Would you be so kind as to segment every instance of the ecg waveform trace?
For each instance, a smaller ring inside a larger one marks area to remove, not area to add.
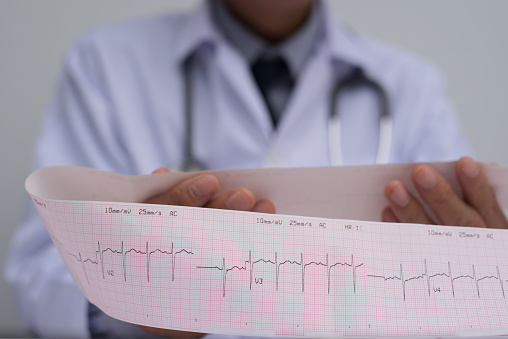
[[[508,333],[508,301],[504,285],[508,283],[508,230],[375,222],[386,203],[382,191],[388,178],[410,183],[410,174],[414,164],[383,167],[358,167],[248,170],[216,172],[224,190],[234,187],[253,187],[256,195],[276,201],[279,214],[271,215],[260,213],[167,205],[151,205],[138,202],[194,174],[175,174],[174,178],[152,175],[133,177],[73,167],[46,168],[27,179],[26,187],[71,276],[88,300],[110,316],[125,322],[159,328],[215,334],[320,337],[432,337],[453,336],[457,334]],[[508,169],[491,168],[493,187],[504,208],[508,208]],[[456,184],[455,163],[435,164],[437,170]],[[26,274],[38,275],[47,268],[47,256],[39,258],[42,266],[28,265]],[[57,274],[65,274],[64,284],[70,283],[68,273],[59,268]],[[63,267],[57,261],[50,269]]]
[[[305,270],[309,265],[325,267],[325,274],[327,294],[330,294],[332,273],[332,268],[342,266],[351,268],[351,273],[353,281],[353,293],[356,294],[357,286],[357,268],[364,267],[364,263],[355,263],[353,254],[349,262],[345,261],[329,262],[329,256],[327,252],[325,261],[311,261],[305,262],[303,252],[300,253],[300,260],[285,260],[278,263],[278,252],[274,252],[274,260],[261,258],[253,260],[252,255],[252,250],[249,250],[248,260],[244,260],[242,265],[233,265],[226,268],[226,258],[223,256],[221,265],[211,266],[196,266],[197,269],[214,269],[222,272],[221,282],[222,286],[222,297],[226,297],[227,281],[227,274],[235,270],[249,272],[249,290],[252,290],[254,280],[253,276],[255,265],[260,263],[271,264],[275,269],[275,290],[279,292],[279,283],[282,265],[295,265],[301,267],[301,292],[305,292]],[[171,255],[171,280],[174,281],[177,255],[182,254],[194,255],[194,252],[184,248],[175,250],[173,241],[170,250],[154,249],[149,251],[149,242],[147,241],[144,251],[132,247],[127,250],[124,249],[124,241],[121,242],[120,250],[116,250],[110,247],[101,248],[101,244],[98,240],[94,259],[89,258],[83,259],[80,251],[78,255],[65,251],[83,265],[83,269],[88,282],[90,284],[84,263],[90,263],[96,265],[101,265],[102,278],[106,279],[104,264],[104,253],[118,254],[122,256],[123,280],[127,282],[127,254],[134,253],[146,256],[146,277],[148,284],[150,280],[150,266],[151,256],[157,253]],[[400,266],[399,275],[384,276],[380,275],[368,274],[364,276],[371,278],[383,279],[384,281],[397,280],[401,282],[403,300],[406,301],[406,284],[414,280],[425,279],[429,297],[431,296],[431,279],[437,277],[449,277],[453,297],[455,298],[455,281],[459,279],[469,279],[474,281],[478,299],[481,299],[480,282],[487,279],[499,280],[502,297],[506,299],[503,281],[508,281],[501,278],[498,265],[496,268],[496,275],[477,276],[474,263],[472,266],[472,274],[452,276],[451,262],[447,261],[448,272],[429,273],[426,259],[424,259],[424,272],[415,276],[405,277],[402,263]],[[63,246],[59,241],[53,238],[53,240]]]
[[[245,260],[242,266],[234,265],[227,268],[225,257],[223,257],[221,266],[195,266],[199,269],[215,269],[222,272],[222,296],[226,297],[227,274],[232,271],[236,270],[241,271],[249,271],[250,281],[250,291],[252,288],[254,265],[258,263],[267,263],[275,265],[275,290],[279,291],[279,282],[280,266],[286,264],[291,264],[301,266],[301,276],[302,292],[305,292],[305,271],[306,267],[311,265],[322,266],[326,268],[327,289],[327,293],[330,294],[331,278],[331,269],[339,265],[343,266],[347,266],[352,269],[353,289],[353,293],[356,293],[357,279],[357,274],[356,269],[363,266],[363,263],[355,264],[353,254],[350,262],[336,262],[332,264],[329,263],[329,254],[327,253],[325,262],[319,261],[310,261],[304,264],[303,253],[300,253],[300,261],[292,260],[286,260],[282,262],[277,262],[277,252],[275,252],[274,260],[260,259],[252,261],[252,249],[249,252],[249,259]],[[419,275],[409,277],[405,279],[402,264],[400,264],[400,275],[388,276],[366,274],[366,277],[375,278],[381,278],[385,281],[392,280],[399,280],[402,285],[402,293],[404,301],[406,300],[406,283],[415,280],[426,278],[429,298],[431,295],[430,280],[435,277],[442,276],[450,278],[453,298],[455,295],[455,290],[454,281],[458,279],[467,278],[472,279],[475,283],[478,298],[481,299],[479,282],[486,279],[497,279],[500,283],[500,288],[504,299],[505,297],[504,285],[499,271],[499,267],[496,266],[497,276],[489,275],[477,277],[474,264],[472,267],[473,275],[461,275],[453,277],[451,271],[451,265],[448,261],[448,273],[444,272],[431,274],[428,272],[427,259],[424,259],[424,266],[425,272]]]
[[[222,266],[195,266],[199,269],[216,269],[223,272],[222,282],[223,298],[226,294],[226,290],[227,274],[233,270],[244,271],[249,271],[250,275],[250,280],[249,287],[251,291],[252,289],[254,265],[258,263],[266,263],[274,265],[275,269],[275,288],[277,292],[279,289],[279,279],[281,266],[286,264],[297,265],[301,267],[301,278],[302,292],[305,292],[305,271],[307,267],[311,265],[322,266],[326,268],[327,280],[327,293],[330,294],[330,281],[331,269],[339,265],[352,267],[353,272],[353,282],[354,294],[356,291],[356,268],[363,266],[363,263],[355,266],[353,254],[351,257],[351,263],[345,262],[339,262],[329,265],[328,256],[328,252],[326,255],[326,262],[312,261],[305,263],[303,257],[303,253],[300,253],[300,261],[292,260],[286,260],[278,263],[278,253],[275,251],[274,260],[262,259],[252,260],[252,249],[249,252],[249,259],[244,261],[243,266],[238,266],[236,265],[226,268],[225,257],[223,257]]]
[[[146,246],[144,251],[132,247],[128,250],[124,250],[124,241],[122,241],[120,250],[116,250],[109,247],[102,249],[101,248],[100,240],[97,243],[97,249],[95,252],[95,260],[90,258],[83,259],[80,251],[78,255],[66,251],[70,256],[74,257],[77,261],[82,263],[84,272],[89,284],[90,282],[84,264],[88,262],[95,265],[101,265],[102,277],[104,279],[106,278],[104,266],[104,253],[109,252],[113,254],[120,254],[122,257],[123,278],[126,283],[127,279],[127,266],[126,262],[128,253],[134,253],[146,256],[146,274],[147,282],[150,282],[150,270],[151,256],[157,253],[170,255],[171,259],[171,280],[174,281],[175,277],[175,271],[177,255],[182,254],[195,255],[192,251],[183,248],[175,252],[173,241],[171,244],[171,249],[168,251],[157,248],[149,251],[149,241],[146,242]]]
[[[428,290],[429,297],[431,294],[430,279],[439,276],[443,276],[449,278],[451,283],[452,293],[453,297],[455,297],[455,288],[454,284],[455,280],[465,278],[469,279],[474,280],[477,292],[478,298],[481,298],[480,293],[479,282],[486,279],[496,279],[500,282],[500,286],[504,299],[505,297],[505,293],[504,289],[503,280],[501,279],[498,266],[496,266],[497,276],[489,275],[478,278],[476,275],[474,263],[472,266],[473,275],[461,275],[454,277],[452,275],[450,262],[448,262],[448,273],[441,272],[443,273],[428,274],[427,261],[425,258],[424,263],[425,272],[419,275],[415,276],[405,279],[404,276],[402,264],[400,264],[400,276],[391,276],[371,275],[369,274],[366,276],[376,278],[381,278],[385,281],[392,280],[399,280],[402,284],[403,297],[406,301],[406,289],[405,284],[410,281],[415,280],[424,279],[425,277]]]

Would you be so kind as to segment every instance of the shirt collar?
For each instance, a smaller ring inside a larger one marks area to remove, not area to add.
[[[239,20],[235,16],[222,1],[209,1],[212,19],[227,41],[232,45],[242,54],[249,64],[253,64],[260,56],[269,56],[273,54],[282,56],[288,64],[291,74],[295,77],[297,77],[305,62],[314,49],[319,39],[322,35],[322,22],[321,13],[319,9],[318,1],[313,2],[313,6],[311,14],[302,27],[288,39],[279,44],[273,44],[266,41],[254,33]]]
[[[323,22],[322,27],[317,29],[322,33],[322,43],[325,43],[330,55],[331,61],[363,68],[366,73],[375,73],[375,66],[368,56],[368,52],[355,34],[345,27],[335,18],[329,5],[326,1],[322,1],[314,0],[319,4],[313,10],[313,17],[306,23],[317,22]],[[215,47],[216,45],[225,44],[226,40],[223,36],[218,26],[212,16],[211,2],[220,2],[213,0],[211,1],[206,1],[194,11],[181,18],[179,24],[179,33],[175,40],[174,49],[173,49],[177,61],[182,62],[189,56],[195,52],[202,46],[207,43]],[[299,61],[291,61],[293,57],[288,58],[288,63],[293,73],[293,69],[301,69],[306,59],[307,55],[303,55]],[[291,38],[282,45],[287,45],[288,50],[292,50],[293,43]],[[304,53],[292,52],[285,52],[291,55],[300,55]],[[316,42],[313,47],[318,47]],[[312,49],[307,52],[312,53]],[[247,60],[251,60],[247,55]],[[301,28],[305,31],[304,27]]]

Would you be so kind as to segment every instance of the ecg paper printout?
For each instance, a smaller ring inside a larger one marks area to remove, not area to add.
[[[336,215],[374,221],[385,204],[381,189],[389,176],[409,184],[409,173],[413,164],[354,167],[217,171],[223,190],[241,186],[251,188],[258,198],[271,198],[279,209],[276,215],[138,203],[193,174],[176,173],[133,177],[77,167],[49,167],[35,172],[27,179],[26,188],[75,282],[90,301],[106,313],[123,321],[155,327],[199,332],[267,336],[304,336],[308,337],[445,336],[493,333],[508,334],[508,232],[503,230],[387,223],[330,218]],[[501,206],[507,208],[508,170],[500,167],[484,166]],[[444,176],[452,180],[453,163],[433,164]]]

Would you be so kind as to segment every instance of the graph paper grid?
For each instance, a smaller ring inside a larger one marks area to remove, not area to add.
[[[32,196],[33,201],[74,280],[89,300],[110,316],[132,323],[170,329],[201,332],[275,336],[449,336],[457,333],[508,329],[508,233],[502,230],[353,221],[184,207],[112,202],[60,201]]]

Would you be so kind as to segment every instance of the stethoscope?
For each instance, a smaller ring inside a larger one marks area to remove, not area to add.
[[[332,166],[338,166],[343,164],[341,130],[342,129],[339,109],[337,108],[342,94],[347,90],[357,89],[363,87],[367,88],[374,92],[377,97],[379,105],[380,119],[379,140],[376,161],[377,164],[388,163],[392,140],[392,121],[387,94],[379,83],[366,76],[363,70],[359,67],[354,67],[351,73],[343,79],[339,79],[333,87],[330,98],[329,107],[328,136],[330,162]],[[193,120],[193,96],[191,80],[191,58],[188,58],[183,65],[184,88],[185,133],[183,163],[176,169],[182,171],[197,171],[206,169],[207,168],[194,157],[193,146],[194,137]]]

